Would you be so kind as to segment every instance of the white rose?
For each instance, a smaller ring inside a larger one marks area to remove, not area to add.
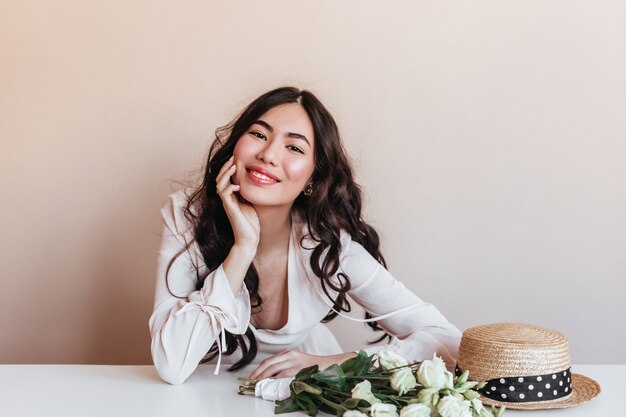
[[[472,417],[472,413],[470,410],[470,402],[466,400],[461,400],[451,395],[450,396],[446,396],[439,400],[437,404],[437,410],[441,415],[443,417]]]
[[[447,371],[445,364],[441,358],[434,356],[432,360],[424,360],[421,364],[417,372],[417,380],[425,387],[439,390],[445,387],[446,388],[453,389],[453,376],[451,372]]]
[[[480,413],[483,408],[483,405],[480,399],[476,398],[475,398],[471,400],[471,405],[473,406],[474,410]]]
[[[352,396],[350,397],[354,398],[366,400],[370,404],[380,403],[381,401],[372,394],[371,389],[371,384],[367,379],[355,385],[355,386],[352,390]]]
[[[392,374],[390,381],[391,382],[391,386],[394,390],[398,391],[400,396],[407,392],[413,388],[417,385],[417,381],[410,368],[400,368]]]
[[[282,400],[290,397],[291,394],[290,389],[290,384],[294,378],[290,376],[290,378],[273,379],[269,378],[264,379],[256,383],[255,388],[255,396],[260,397],[265,400],[275,401],[276,400]]]
[[[462,403],[463,412],[462,417],[473,417],[473,414],[470,408],[470,406],[471,404],[469,400],[463,400]]]
[[[383,350],[379,351],[377,355],[380,366],[384,369],[387,370],[404,366],[408,365],[408,361],[401,356],[390,350]]]
[[[426,406],[427,405],[416,403],[418,404],[412,404],[408,405],[401,409],[400,413],[400,417],[430,417],[431,411],[430,407]]]
[[[373,404],[370,408],[370,413],[371,417],[399,417],[396,409],[396,405],[390,404],[376,403],[378,404]]]
[[[367,417],[367,415],[357,410],[346,410],[342,416],[343,417]]]

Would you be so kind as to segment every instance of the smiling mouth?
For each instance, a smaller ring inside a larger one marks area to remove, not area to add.
[[[259,182],[270,184],[279,182],[279,181],[259,172],[254,170],[248,169],[245,170],[247,171],[249,176],[253,177],[253,180],[257,180]]]

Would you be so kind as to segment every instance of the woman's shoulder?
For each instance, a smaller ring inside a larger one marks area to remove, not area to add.
[[[168,195],[163,204],[160,211],[164,221],[173,234],[184,235],[190,232],[191,228],[191,224],[185,213],[189,201],[192,195],[193,190],[187,188],[183,188]]]
[[[166,197],[161,209],[161,212],[165,214],[174,214],[178,210],[182,208],[186,208],[190,200],[194,194],[195,190],[191,188],[183,188],[178,190],[171,193]],[[196,213],[195,207],[191,207],[192,211]]]
[[[193,192],[193,190],[189,188],[183,188],[169,194],[166,198],[163,207],[174,207],[178,206],[185,207],[187,204]]]

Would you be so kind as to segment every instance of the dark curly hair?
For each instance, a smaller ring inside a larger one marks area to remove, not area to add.
[[[343,147],[337,126],[331,114],[311,92],[293,87],[281,87],[263,94],[246,107],[232,122],[216,130],[216,137],[210,148],[201,185],[193,188],[184,212],[192,227],[194,239],[209,271],[216,270],[226,258],[234,242],[233,231],[220,198],[216,191],[216,178],[220,169],[232,155],[238,139],[249,129],[251,125],[270,109],[286,103],[298,103],[304,108],[313,125],[315,141],[314,152],[315,166],[311,183],[316,184],[310,196],[298,195],[292,209],[298,210],[307,223],[310,236],[317,244],[312,250],[310,261],[311,269],[320,280],[323,291],[333,303],[335,310],[349,312],[351,307],[346,295],[351,286],[349,277],[344,272],[337,273],[337,280],[334,284],[330,278],[338,271],[341,246],[339,232],[343,229],[386,268],[386,264],[379,248],[379,237],[376,231],[362,219],[362,191],[354,179],[350,162]],[[223,354],[230,355],[240,346],[242,351],[242,358],[230,367],[228,371],[235,371],[251,363],[257,353],[257,341],[249,327],[243,336],[225,331],[227,346]],[[252,309],[259,309],[263,301],[259,293],[259,276],[252,263],[246,274],[244,282],[249,292]],[[219,353],[215,342],[200,363],[207,363]],[[166,276],[175,259],[190,248],[193,241],[187,243],[168,264]],[[336,317],[338,312],[331,310],[321,322],[326,323]],[[197,265],[196,272],[198,279],[197,290],[202,288],[205,277],[201,277]],[[375,331],[383,331],[376,322],[367,322]],[[391,335],[384,333],[381,337],[367,343],[376,343]],[[339,293],[335,299],[329,294],[329,288]],[[373,317],[366,312],[365,318]],[[198,213],[191,210],[193,205]],[[167,288],[172,293],[168,283]]]

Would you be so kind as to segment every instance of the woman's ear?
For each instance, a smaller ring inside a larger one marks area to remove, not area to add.
[[[303,192],[304,195],[308,197],[312,195],[313,190],[313,186],[311,181],[309,181],[305,188]]]

